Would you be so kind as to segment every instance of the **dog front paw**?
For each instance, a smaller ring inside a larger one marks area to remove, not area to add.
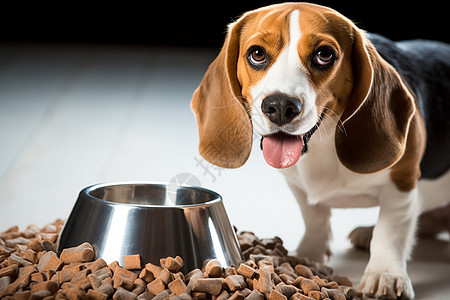
[[[361,279],[360,290],[365,296],[386,299],[414,299],[414,291],[410,280],[407,274],[397,275],[385,272],[379,273],[373,272],[365,273]]]

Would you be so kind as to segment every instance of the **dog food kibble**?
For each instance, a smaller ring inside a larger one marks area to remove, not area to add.
[[[184,265],[184,263],[181,257],[180,256],[176,256],[175,258],[169,256],[169,257],[161,259],[160,262],[161,266],[163,266],[168,270],[173,273],[177,273]]]
[[[227,277],[226,278],[225,283],[226,283],[228,287],[231,292],[238,290],[240,290],[246,287],[246,284],[243,276],[241,275],[231,275]]]
[[[147,262],[143,268],[140,254],[124,256],[124,265],[120,266],[116,260],[108,265],[101,257],[94,260],[95,254],[94,248],[87,242],[75,247],[64,249],[58,257],[54,244],[63,225],[63,221],[59,220],[41,229],[35,225],[29,225],[23,233],[15,226],[0,234],[0,299],[87,299],[102,300],[106,299],[173,300],[211,299],[220,300],[315,300],[350,300],[361,299],[362,295],[352,288],[349,278],[334,275],[331,267],[307,260],[289,256],[280,239],[276,237],[272,239],[260,239],[250,232],[244,232],[237,234],[245,261],[238,266],[224,267],[217,258],[205,262],[203,270],[195,269],[186,273],[181,272],[185,263],[180,256],[161,258],[159,265]]]
[[[194,280],[194,284],[192,288],[192,291],[209,293],[207,294],[211,295],[218,295],[221,291],[223,284],[224,280],[220,278],[195,278]]]
[[[124,268],[130,270],[142,269],[141,268],[141,258],[139,254],[135,254],[137,255],[128,255],[124,256]]]
[[[222,267],[220,263],[217,259],[212,259],[206,264],[205,269],[208,274],[209,277],[220,277],[222,273]]]
[[[86,242],[76,247],[68,248],[63,250],[60,256],[60,259],[66,264],[68,264],[78,262],[86,262],[91,261],[94,257],[94,252],[93,247],[88,243]]]

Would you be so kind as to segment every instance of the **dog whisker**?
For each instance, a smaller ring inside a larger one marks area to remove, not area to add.
[[[347,136],[347,133],[344,124],[341,119],[337,114],[337,113],[330,109],[324,106],[320,108],[322,108],[328,112],[331,112],[337,119],[337,121],[329,115],[327,113],[323,114],[326,116],[335,123],[336,127],[346,136]]]

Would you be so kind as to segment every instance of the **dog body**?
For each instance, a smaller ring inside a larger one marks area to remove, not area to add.
[[[306,227],[305,234],[298,248],[298,255],[322,261],[332,254],[328,244],[332,235],[329,220],[332,207],[361,207],[380,206],[379,218],[374,229],[370,248],[371,256],[361,282],[361,290],[368,295],[390,298],[404,297],[413,298],[414,292],[407,273],[406,262],[412,249],[417,219],[421,212],[447,203],[450,182],[450,123],[447,117],[450,113],[448,97],[450,90],[450,46],[441,43],[417,41],[395,43],[377,35],[367,35],[347,19],[330,8],[304,3],[289,3],[265,7],[245,14],[230,26],[223,49],[209,68],[201,84],[194,94],[192,105],[197,117],[200,140],[200,153],[209,161],[219,166],[235,168],[245,163],[251,150],[253,129],[263,137],[261,144],[264,157],[269,165],[281,169],[301,208]],[[418,184],[420,177],[428,178]]]

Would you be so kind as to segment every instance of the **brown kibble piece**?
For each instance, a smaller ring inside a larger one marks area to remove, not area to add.
[[[91,274],[87,276],[87,278],[92,288],[95,290],[99,289],[102,284],[103,280],[104,279],[108,277],[108,276],[109,275],[105,274],[98,276]]]
[[[82,281],[84,279],[90,274],[90,270],[88,269],[83,269],[75,274],[70,281],[72,283],[76,283]]]
[[[108,299],[108,295],[105,294],[95,290],[89,289],[87,293],[89,300],[106,300]]]
[[[220,293],[224,279],[220,278],[196,278],[194,284],[192,288],[192,291],[203,292],[207,293],[211,295],[217,295]]]
[[[333,281],[329,282],[325,285],[326,288],[331,289],[339,289],[339,284],[338,286],[337,282]]]
[[[260,275],[258,281],[258,288],[261,293],[266,294],[268,295],[272,289],[274,289],[275,286],[274,285],[271,278],[271,273],[263,269],[260,269]]]
[[[173,280],[175,280],[179,278],[184,282],[185,282],[185,278],[184,274],[180,271],[180,272],[174,274],[172,273]]]
[[[27,247],[28,248],[36,252],[39,252],[44,250],[44,248],[41,243],[39,239],[37,238],[35,238],[28,242]]]
[[[334,300],[346,300],[346,296],[345,296],[344,292],[338,289],[330,289],[323,287],[321,290],[326,296]]]
[[[113,280],[113,287],[116,289],[120,287],[121,287],[129,291],[134,288],[134,280],[131,279],[127,277],[119,275],[117,275]]]
[[[195,278],[198,277],[202,277],[203,275],[202,271],[199,269],[197,268],[193,270],[186,274],[185,279],[186,282],[190,281],[190,280]]]
[[[245,298],[241,291],[237,291],[233,293],[230,297],[230,298],[227,299],[231,300],[244,300]]]
[[[355,289],[354,289],[350,286],[340,286],[340,288],[339,288],[345,295],[347,299],[353,299],[353,297],[356,297],[357,293]]]
[[[169,289],[174,293],[177,295],[180,295],[186,292],[187,290],[187,288],[184,282],[180,279],[176,279],[168,284]]]
[[[306,279],[306,278],[302,280],[301,284],[301,288],[303,291],[303,293],[307,295],[310,291],[320,291],[320,289],[318,285],[312,280],[310,279]]]
[[[113,279],[114,281],[116,277],[119,276],[125,277],[131,279],[132,281],[136,280],[136,279],[138,275],[135,273],[119,266],[117,266],[114,271]]]
[[[100,292],[108,295],[108,297],[111,297],[114,293],[114,289],[112,285],[112,280],[109,278],[105,278],[107,279],[103,280],[101,286],[96,290]]]
[[[216,297],[216,300],[226,300],[230,298],[230,295],[228,291],[226,290],[222,290],[220,294]]]
[[[145,266],[145,268],[151,272],[155,278],[156,278],[163,269],[163,268],[160,267],[151,263],[147,263]]]
[[[237,270],[238,274],[239,274],[245,277],[252,279],[256,274],[256,270],[253,268],[245,264],[242,264],[242,262]]]
[[[96,276],[100,276],[107,275],[108,277],[112,277],[113,276],[113,272],[107,267],[104,267],[104,268],[96,270],[96,271],[92,273],[92,274]]]
[[[76,262],[86,262],[91,261],[94,257],[95,254],[93,248],[89,243],[85,242],[86,243],[81,244],[78,246],[70,248],[63,249],[61,253],[60,258],[64,263],[68,264]]]
[[[23,252],[21,256],[22,258],[27,260],[34,264],[38,262],[37,261],[36,252],[31,249],[28,249]]]
[[[161,266],[167,269],[171,272],[173,273],[177,273],[184,265],[184,263],[181,257],[180,256],[176,256],[175,258],[168,256],[170,257],[164,258],[166,259],[161,259]]]
[[[113,273],[115,270],[119,265],[120,264],[116,261],[114,261],[108,265],[108,267]]]
[[[87,298],[87,294],[80,288],[76,286],[71,286],[64,289],[64,291],[65,297],[69,299],[85,299]]]
[[[17,264],[13,264],[6,267],[7,268],[0,269],[0,277],[2,277],[6,276],[10,277],[11,281],[15,280],[18,273],[19,268]]]
[[[225,276],[236,275],[238,274],[236,268],[234,267],[227,267],[224,272],[225,274]]]
[[[25,275],[30,275],[36,272],[38,272],[37,271],[34,265],[32,265],[28,266],[19,268],[18,277]]]
[[[56,253],[52,251],[49,251],[46,253],[41,257],[39,262],[37,266],[36,266],[39,271],[43,272],[51,270],[56,272],[60,270],[64,264],[62,260],[57,257]]]
[[[162,280],[166,285],[170,282],[172,281],[172,276],[171,272],[167,269],[166,268],[162,270],[157,277],[158,278]]]
[[[353,284],[351,280],[346,276],[335,276],[334,279],[337,283],[338,285],[342,286],[353,287]]]
[[[290,276],[294,278],[295,278],[298,276],[294,269],[288,262],[285,262],[283,263],[277,267],[277,273],[280,274],[285,274]]]
[[[326,298],[327,298],[327,294],[326,296],[324,293],[317,291],[311,291],[308,293],[308,297],[310,297],[316,300],[322,300]]]
[[[16,264],[21,267],[33,265],[31,262],[13,253],[13,254],[10,255],[8,259],[10,265],[12,264]]]
[[[138,278],[134,281],[134,285],[132,290],[130,291],[133,293],[137,295],[138,295],[142,293],[146,290],[146,285],[147,285],[142,279]]]
[[[93,263],[89,265],[88,269],[90,269],[92,273],[96,272],[98,270],[102,269],[109,266],[107,264],[102,258],[98,258],[98,259],[93,262]]]
[[[287,300],[287,297],[281,293],[275,290],[271,290],[270,294],[269,295],[269,300]]]
[[[136,295],[133,293],[124,289],[125,288],[119,287],[114,294],[112,298],[112,299],[117,300],[132,300],[136,299]]]
[[[281,283],[276,286],[276,290],[283,294],[284,295],[289,298],[290,297],[298,291],[298,289],[291,285],[283,284],[285,283]]]
[[[141,259],[140,254],[135,254],[137,255],[127,255],[123,257],[124,261],[124,268],[130,270],[141,269]]]
[[[225,283],[226,283],[228,287],[231,292],[238,290],[240,290],[246,287],[246,284],[243,276],[241,275],[230,275],[225,279]]]
[[[60,284],[64,283],[65,282],[71,281],[72,279],[77,273],[81,271],[82,266],[80,265],[77,266],[69,268],[64,268],[59,272],[58,273],[58,279]]]
[[[220,263],[217,259],[212,259],[206,264],[205,269],[209,277],[220,277],[222,273],[222,267]]]
[[[147,287],[147,288],[152,294],[156,295],[162,291],[166,289],[164,282],[160,279],[158,278],[148,284]]]
[[[145,292],[137,296],[137,300],[149,300],[154,299],[152,298],[156,295],[151,294],[147,289]]]
[[[243,297],[247,297],[251,292],[252,291],[248,288],[245,288],[239,291],[245,296]]]
[[[155,278],[151,272],[148,269],[144,268],[140,271],[139,277],[147,283],[148,283],[154,280]]]
[[[312,279],[320,288],[326,286],[327,283],[322,279],[318,276],[317,275],[312,278]]]
[[[156,295],[155,296],[152,300],[164,300],[169,299],[170,295],[168,291],[166,290],[164,290],[162,291]]]
[[[295,270],[299,275],[309,279],[311,279],[315,276],[314,275],[309,267],[299,264],[294,267]]]

